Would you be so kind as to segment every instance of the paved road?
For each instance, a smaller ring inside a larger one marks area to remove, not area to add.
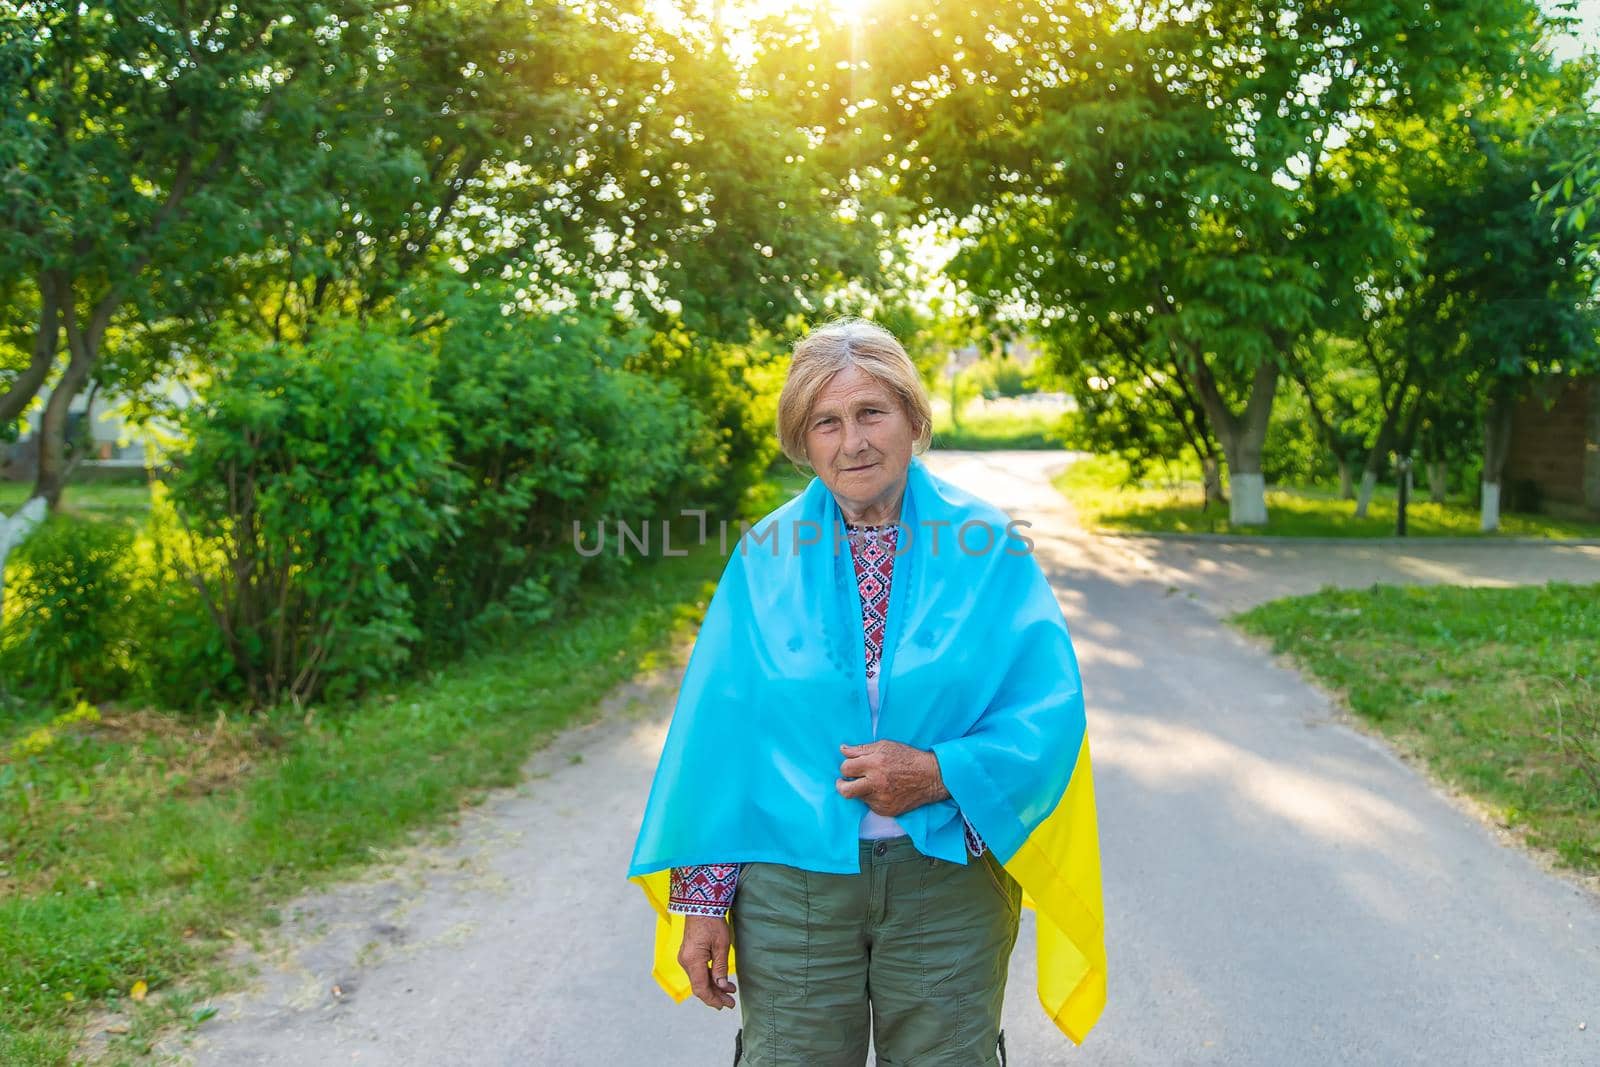
[[[1083,664],[1096,769],[1111,968],[1109,1006],[1086,1046],[1077,1049],[1047,1025],[1034,999],[1030,915],[1013,962],[1006,1025],[1013,1064],[1600,1064],[1600,900],[1497,838],[1255,645],[1219,624],[1216,614],[1285,592],[1379,580],[1523,581],[1600,579],[1600,551],[1540,546],[1351,548],[1203,545],[1082,535],[1046,478],[1061,458],[1017,453],[935,455],[934,467],[1032,522],[1040,559],[1056,586]],[[254,992],[230,999],[181,1054],[199,1064],[699,1065],[730,1062],[735,1013],[667,1002],[644,973],[650,919],[635,888],[621,880],[672,697],[670,672],[622,692],[601,724],[572,732],[531,762],[528,782],[470,813],[451,846],[414,848],[385,873],[299,902]]]

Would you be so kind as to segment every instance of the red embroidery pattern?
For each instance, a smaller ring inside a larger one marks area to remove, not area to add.
[[[735,897],[740,864],[711,864],[672,868],[670,882],[669,911],[690,914],[724,916]]]
[[[880,663],[898,531],[898,526],[848,527],[853,561],[863,612],[862,620],[867,677],[877,675]]]

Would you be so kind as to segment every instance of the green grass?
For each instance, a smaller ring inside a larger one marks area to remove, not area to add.
[[[487,788],[514,785],[527,755],[559,730],[585,718],[606,690],[656,663],[664,650],[698,621],[724,562],[714,539],[707,547],[635,568],[626,583],[590,590],[578,614],[354,703],[316,708],[306,717],[283,708],[251,717],[233,712],[208,721],[139,709],[103,708],[100,721],[74,722],[39,735],[40,715],[0,737],[0,1062],[10,1067],[64,1064],[92,1012],[128,1008],[132,1031],[117,1046],[117,1056],[138,1056],[161,1029],[203,1019],[206,998],[237,983],[218,963],[228,942],[274,924],[273,904],[343,874],[480,799]],[[805,483],[803,476],[778,472],[746,501],[751,514],[765,512]],[[149,984],[149,1000],[130,1004],[129,992],[140,980]]]
[[[149,488],[143,481],[101,481],[69,484],[63,492],[61,505],[64,510],[76,512],[89,516],[133,522],[141,519],[149,511]],[[0,481],[0,513],[9,514],[26,501],[32,491],[32,483]]]
[[[963,415],[959,429],[952,425],[946,412],[942,410],[936,415],[932,444],[934,448],[973,450],[1020,449],[1060,449],[1061,443],[1050,435],[1060,420],[1058,415],[1039,413],[979,415],[970,413]]]
[[[1401,747],[1420,756],[1436,775],[1483,803],[1503,825],[1517,829],[1532,846],[1552,852],[1560,864],[1587,873],[1600,872],[1600,685],[1594,653],[1600,646],[1600,586],[1551,585],[1543,588],[1374,587],[1364,591],[1330,591],[1268,603],[1235,618],[1244,630],[1270,638],[1278,651],[1289,653],[1322,683],[1341,692],[1352,710]]]
[[[1269,521],[1265,527],[1235,527],[1229,523],[1226,505],[1203,510],[1200,484],[1181,476],[1168,480],[1153,475],[1137,485],[1126,485],[1128,467],[1120,458],[1100,456],[1073,462],[1053,483],[1069,498],[1080,520],[1087,528],[1116,532],[1202,533],[1307,537],[1385,537],[1394,535],[1397,505],[1393,487],[1378,486],[1365,519],[1354,518],[1354,502],[1340,499],[1334,491],[1311,489],[1268,489],[1267,498]],[[1461,500],[1438,505],[1413,497],[1408,506],[1408,534],[1421,537],[1444,536],[1562,538],[1600,538],[1600,524],[1557,519],[1546,516],[1503,513],[1498,534],[1481,534],[1477,508]]]

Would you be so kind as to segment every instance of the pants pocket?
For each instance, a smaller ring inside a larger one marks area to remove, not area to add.
[[[990,884],[995,890],[1010,912],[1017,913],[1020,908],[1020,894],[1014,878],[992,857],[992,853],[986,851],[982,856],[971,858],[969,862],[982,868]]]

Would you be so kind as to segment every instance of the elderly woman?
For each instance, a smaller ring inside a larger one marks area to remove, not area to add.
[[[780,401],[777,432],[786,455],[817,473],[803,492],[750,527],[731,554],[690,657],[629,870],[657,910],[655,977],[674,998],[742,1009],[734,1062],[752,1067],[862,1065],[872,1044],[879,1064],[974,1067],[1005,1062],[1000,1008],[1023,903],[1036,909],[1040,999],[1050,1017],[1074,1042],[1081,1042],[1104,1006],[1105,980],[1098,843],[1083,701],[1074,652],[1057,602],[1019,528],[998,509],[933,475],[919,457],[931,439],[931,405],[915,366],[890,332],[861,319],[824,325],[798,342]]]

